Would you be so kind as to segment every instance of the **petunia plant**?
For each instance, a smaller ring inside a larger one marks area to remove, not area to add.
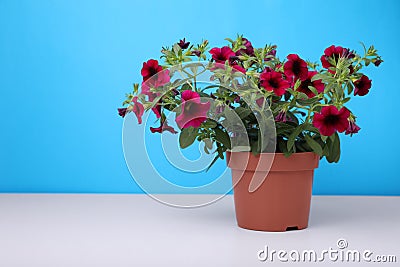
[[[248,87],[247,94],[258,92],[262,96],[254,101],[259,105],[268,104],[273,116],[276,130],[276,145],[275,152],[289,156],[293,153],[314,152],[329,162],[338,162],[340,157],[340,133],[352,136],[360,131],[360,127],[356,124],[356,116],[348,106],[351,97],[363,97],[369,93],[372,84],[371,79],[361,72],[363,68],[371,64],[378,66],[383,62],[373,45],[367,49],[362,43],[363,53],[359,54],[353,50],[333,45],[325,49],[319,63],[304,60],[297,54],[289,54],[283,59],[278,58],[276,54],[277,45],[266,45],[260,48],[255,48],[250,41],[242,36],[237,36],[235,40],[227,38],[227,46],[210,48],[207,40],[195,45],[182,39],[171,47],[162,47],[160,60],[151,59],[143,63],[141,74],[143,78],[141,85],[135,83],[133,92],[128,94],[123,107],[117,110],[122,117],[131,112],[136,115],[138,123],[142,123],[142,116],[145,111],[152,111],[159,120],[159,126],[149,128],[154,134],[166,131],[176,135],[180,129],[180,147],[186,148],[197,140],[205,142],[206,153],[216,152],[215,160],[224,157],[224,152],[231,148],[232,135],[219,121],[209,118],[210,103],[200,98],[207,97],[221,104],[221,108],[228,107],[236,112],[246,129],[249,142],[248,150],[255,154],[264,152],[260,140],[259,123],[254,115],[254,111],[238,92],[227,88],[236,86],[237,73]],[[196,80],[196,72],[187,79],[176,82],[171,80],[177,65],[188,63],[207,62],[222,66],[208,68],[214,73],[213,78],[222,85],[202,87]],[[176,112],[175,121],[179,129],[174,129],[166,120],[168,112]]]

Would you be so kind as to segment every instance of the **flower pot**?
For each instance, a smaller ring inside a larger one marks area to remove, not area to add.
[[[279,152],[274,155],[266,152],[256,156],[249,152],[227,152],[227,158],[228,166],[231,168],[234,187],[234,199],[237,222],[239,227],[253,230],[270,231],[283,231],[307,228],[308,224],[314,169],[318,167],[319,161],[319,156],[311,152],[300,153],[296,153],[287,158]],[[266,178],[264,180],[255,191],[249,190],[253,176]]]

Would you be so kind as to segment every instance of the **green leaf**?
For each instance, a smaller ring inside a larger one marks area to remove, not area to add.
[[[192,86],[190,84],[186,83],[182,85],[181,90],[182,91],[188,90],[192,90]]]
[[[329,155],[326,157],[328,162],[332,163],[333,162],[338,162],[340,158],[340,140],[337,132],[331,136],[327,139],[328,153]]]
[[[304,130],[305,126],[305,124],[300,124],[302,125],[297,126],[294,130],[290,135],[288,139],[287,146],[288,151],[291,151],[294,145],[296,139],[300,133]]]
[[[314,98],[304,99],[297,99],[296,102],[301,105],[306,106],[312,105],[313,104],[317,102],[319,102],[319,98],[317,97],[312,97]]]
[[[182,149],[186,148],[192,144],[193,144],[196,139],[198,131],[198,129],[193,127],[188,127],[190,128],[183,128],[180,134],[179,139],[180,146]]]
[[[207,128],[213,128],[217,127],[217,123],[213,120],[211,119],[207,119],[207,122],[206,120],[203,124],[202,122],[202,127]]]
[[[219,128],[215,128],[214,130],[215,134],[215,140],[221,144],[228,149],[232,148],[231,147],[231,144],[230,139],[228,133],[227,133]]]
[[[323,150],[319,143],[313,139],[313,138],[308,135],[305,135],[305,139],[307,143],[312,149],[314,152],[320,156],[322,156],[323,152]]]
[[[252,112],[249,108],[237,107],[235,110],[235,111],[240,118],[241,119],[243,119],[250,115]]]

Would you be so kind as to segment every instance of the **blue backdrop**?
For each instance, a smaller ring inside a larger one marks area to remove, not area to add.
[[[278,56],[283,57],[290,52],[298,52],[303,59],[318,60],[324,49],[332,43],[361,51],[360,40],[367,45],[374,44],[385,61],[380,68],[371,67],[365,72],[373,79],[373,87],[369,95],[354,99],[349,106],[359,117],[358,124],[363,128],[354,138],[342,137],[343,154],[339,164],[327,164],[324,159],[316,173],[314,194],[343,194],[400,195],[400,181],[398,172],[399,150],[397,113],[399,66],[400,1],[355,1],[277,1],[185,1],[181,3],[168,1],[137,1],[125,0],[103,1],[0,0],[0,116],[1,120],[0,143],[0,192],[142,192],[131,177],[125,165],[121,144],[122,119],[117,116],[116,109],[123,100],[124,93],[131,90],[131,83],[141,81],[140,70],[142,62],[150,58],[158,58],[161,46],[170,45],[184,37],[193,42],[200,42],[204,37],[213,46],[223,46],[225,37],[234,37],[241,32],[257,46],[275,42],[278,46]],[[224,168],[222,161],[217,168]]]

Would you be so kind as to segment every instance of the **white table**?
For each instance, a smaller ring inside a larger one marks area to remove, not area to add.
[[[145,195],[87,194],[0,194],[0,267],[25,266],[33,267],[92,266],[216,266],[254,266],[289,265],[278,260],[261,262],[256,255],[268,245],[269,250],[302,251],[312,249],[319,252],[330,247],[337,249],[337,240],[342,237],[348,241],[348,249],[363,251],[367,249],[373,251],[375,255],[395,255],[398,263],[369,263],[367,266],[400,266],[400,197],[369,197],[315,196],[312,201],[310,224],[308,229],[281,233],[272,233],[252,231],[241,229],[236,226],[232,196],[228,196],[216,203],[202,208],[190,209],[173,208],[159,203]],[[325,265],[342,266],[343,262],[332,262],[327,259],[321,264]],[[294,264],[298,266],[311,266],[305,262]],[[363,262],[357,266],[366,266]]]

